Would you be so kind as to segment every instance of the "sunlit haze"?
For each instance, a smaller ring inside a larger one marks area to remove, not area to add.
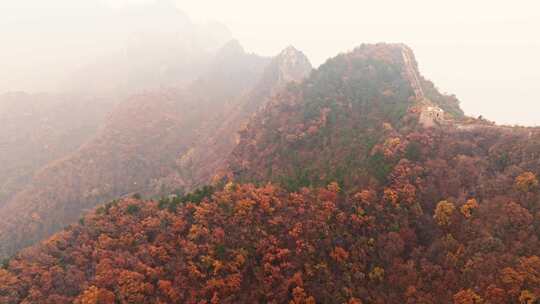
[[[540,51],[540,5],[535,1],[420,1],[337,1],[330,3],[323,1],[250,1],[242,0],[220,1],[198,0],[194,1],[176,1],[176,5],[196,23],[215,21],[223,23],[248,51],[264,55],[273,55],[290,44],[305,52],[316,67],[328,58],[366,42],[404,42],[412,47],[420,65],[420,71],[443,91],[454,94],[462,101],[462,106],[468,115],[481,115],[498,123],[540,125],[539,107]],[[0,6],[0,35],[2,43],[0,54],[0,90],[42,91],[57,86],[56,78],[64,75],[64,69],[76,68],[78,62],[91,60],[95,56],[120,47],[124,41],[117,41],[114,31],[123,30],[111,21],[101,22],[104,5],[117,9],[146,2],[142,0],[103,1],[63,0],[40,1],[36,0],[3,0]]]
[[[457,0],[451,1],[405,0],[271,0],[0,0],[0,304],[31,303],[216,303],[363,304],[442,303],[467,304],[540,303],[540,4],[539,0]]]

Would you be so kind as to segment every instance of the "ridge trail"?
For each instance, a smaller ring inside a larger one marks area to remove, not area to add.
[[[399,44],[401,51],[406,74],[412,88],[413,88],[416,99],[425,107],[436,106],[425,96],[417,70],[413,65],[413,57],[412,50],[404,44]],[[479,123],[478,122],[470,124],[456,123],[449,124],[447,119],[446,121],[442,119],[438,122],[442,123],[446,122],[446,125],[453,127],[452,130],[459,132],[468,132],[483,129],[497,129],[509,132],[528,132],[529,139],[532,135],[532,131],[526,129],[522,130],[509,126],[502,126]]]
[[[409,81],[414,91],[416,97],[418,101],[425,101],[425,96],[420,80],[419,76],[417,74],[416,70],[413,66],[413,62],[411,54],[411,50],[405,45],[401,44],[400,46],[404,64]]]

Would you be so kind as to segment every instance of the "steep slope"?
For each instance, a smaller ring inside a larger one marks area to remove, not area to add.
[[[77,220],[83,211],[105,201],[137,192],[150,196],[166,194],[188,188],[197,183],[207,181],[214,174],[213,170],[225,159],[234,144],[234,135],[242,123],[256,108],[243,108],[256,93],[264,101],[264,94],[274,91],[253,93],[263,76],[265,68],[270,63],[269,59],[246,53],[236,41],[231,41],[219,51],[211,68],[201,77],[185,90],[174,89],[138,95],[121,104],[109,118],[103,129],[97,137],[83,146],[77,153],[49,165],[36,175],[29,186],[12,198],[0,211],[0,215],[11,215],[0,220],[0,254],[7,255],[48,235]],[[194,148],[203,149],[209,145],[200,140],[223,140],[222,145],[210,148],[207,154],[201,154],[199,162],[208,162],[207,167],[191,168],[192,174],[185,174],[185,170],[177,165],[179,158]],[[235,121],[227,120],[235,116]]]
[[[464,113],[459,106],[459,102],[455,96],[451,95],[443,95],[437,90],[432,82],[422,77],[418,70],[418,65],[413,52],[409,47],[403,44],[398,44],[393,47],[400,47],[403,61],[403,67],[405,72],[405,76],[408,80],[415,95],[417,101],[421,103],[426,103],[431,106],[435,106],[439,107],[444,111],[445,111],[455,119],[464,118]]]
[[[179,173],[186,182],[185,189],[193,189],[209,182],[211,177],[219,170],[223,168],[228,156],[237,144],[238,138],[238,133],[246,124],[251,115],[255,113],[268,102],[271,96],[285,88],[286,85],[299,82],[309,75],[312,69],[310,62],[304,54],[292,47],[288,47],[271,61],[252,90],[236,98],[230,110],[222,112],[220,116],[215,118],[216,123],[213,128],[207,128],[205,133],[199,134],[199,140],[194,144],[180,157],[177,165]]]
[[[464,119],[456,99],[438,93],[430,83],[419,76],[414,58],[409,48],[401,44],[362,45],[349,54],[343,54],[329,60],[316,71],[303,83],[284,92],[252,121],[243,133],[239,144],[235,149],[229,162],[229,174],[239,181],[268,181],[281,182],[291,189],[309,185],[323,185],[336,180],[346,186],[359,183],[363,185],[383,181],[390,167],[382,166],[380,155],[374,152],[374,148],[393,127],[405,131],[415,127],[416,117],[424,106],[425,100],[428,96],[431,104],[453,111],[447,115],[456,121]],[[418,83],[426,93],[418,94],[411,78],[411,68]],[[410,60],[405,60],[403,53],[406,49]]]
[[[230,165],[232,177],[238,180],[253,180],[263,185],[229,183],[217,189],[207,187],[187,195],[152,202],[128,198],[104,205],[61,233],[7,261],[0,273],[0,301],[7,303],[29,302],[34,303],[213,303],[393,303],[460,304],[483,303],[535,303],[540,297],[540,191],[538,178],[540,171],[540,128],[501,127],[455,114],[429,127],[420,123],[423,100],[419,100],[402,55],[402,45],[377,44],[364,46],[330,60],[301,84],[291,85],[272,99],[262,112],[254,117],[243,134]],[[428,96],[428,88],[422,87],[424,97],[434,106],[445,107],[438,93]],[[268,184],[269,179],[282,185]]]
[[[0,174],[0,206],[4,204],[9,198],[28,183],[35,172],[49,162],[67,155],[74,151],[83,143],[97,133],[99,127],[103,122],[107,113],[114,107],[115,101],[102,98],[82,97],[77,95],[59,94],[41,94],[9,93],[0,96],[0,120],[2,124],[0,131],[0,166],[3,170]]]
[[[412,89],[404,74],[400,47],[382,45],[365,45],[348,54],[343,54],[329,60],[311,75],[305,82],[282,93],[266,108],[253,119],[245,130],[230,162],[231,173],[240,181],[282,181],[287,178],[287,183],[302,185],[315,184],[324,184],[333,180],[345,181],[343,174],[364,174],[351,169],[365,166],[369,152],[383,132],[379,123],[387,121],[396,125],[414,103]],[[350,177],[356,181],[363,176]]]
[[[522,174],[514,182],[504,183],[505,195],[490,199],[446,200],[439,203],[434,211],[423,210],[421,205],[430,203],[418,197],[419,206],[411,196],[394,195],[388,190],[365,189],[351,195],[344,194],[335,182],[322,189],[303,188],[299,193],[288,193],[274,186],[230,185],[208,198],[209,192],[199,192],[184,198],[156,202],[127,199],[110,203],[35,248],[27,249],[0,269],[0,300],[4,303],[181,303],[217,302],[222,303],[455,303],[533,303],[540,295],[538,280],[540,242],[535,234],[540,225],[538,181],[532,174]],[[395,181],[414,178],[419,174],[416,168],[414,174],[398,176]]]
[[[51,162],[68,156],[89,140],[104,123],[105,116],[113,111],[115,105],[133,94],[168,87],[185,87],[210,69],[215,55],[221,46],[230,40],[231,34],[224,26],[214,23],[202,25],[195,24],[170,1],[158,0],[135,4],[127,4],[116,9],[101,4],[80,21],[85,29],[81,31],[75,29],[67,32],[80,33],[72,39],[64,38],[69,42],[50,70],[39,64],[41,57],[53,57],[53,47],[33,57],[31,70],[23,72],[19,70],[24,64],[8,69],[2,89],[12,91],[7,84],[13,81],[13,86],[29,92],[41,89],[40,83],[56,83],[60,74],[67,80],[47,89],[51,91],[46,93],[13,93],[0,94],[0,120],[3,124],[0,133],[0,207],[28,184],[35,173]],[[78,43],[72,40],[80,40],[101,28],[102,33],[89,44],[99,45],[99,51],[89,49],[81,50],[77,48]],[[20,41],[6,48],[8,54],[20,47]],[[38,31],[46,34],[51,31],[46,23]],[[37,74],[37,70],[48,70],[47,78]],[[15,57],[22,63],[26,49]],[[14,80],[17,73],[25,76],[19,82]],[[50,41],[43,37],[50,45],[55,45],[55,37]],[[28,35],[36,34],[29,28]],[[67,20],[57,20],[60,25]],[[78,71],[71,71],[77,65]],[[35,45],[38,50],[43,46]]]

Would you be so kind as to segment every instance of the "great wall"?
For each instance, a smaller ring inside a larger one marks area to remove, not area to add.
[[[420,107],[420,115],[419,122],[425,127],[433,127],[444,122],[445,116],[443,110],[432,102],[425,96],[420,79],[420,78],[414,65],[412,50],[404,44],[400,44],[404,67],[406,76],[414,92],[416,101]]]
[[[530,138],[534,132],[531,128],[523,127],[502,126],[489,122],[476,119],[471,123],[461,123],[449,119],[442,109],[426,97],[413,59],[414,57],[412,50],[404,44],[400,44],[404,67],[406,76],[414,92],[416,101],[420,109],[419,123],[426,128],[444,125],[448,127],[447,130],[457,132],[470,132],[485,129],[493,129],[495,128],[504,132],[510,132],[515,133],[517,132],[526,134]]]

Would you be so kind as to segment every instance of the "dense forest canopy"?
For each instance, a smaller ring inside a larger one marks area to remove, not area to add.
[[[224,165],[226,157],[235,146],[238,131],[260,107],[264,106],[274,92],[278,91],[291,81],[301,81],[311,70],[311,64],[301,52],[290,48],[272,58],[268,58],[245,52],[238,42],[233,40],[224,45],[215,55],[209,69],[184,89],[165,88],[135,95],[119,103],[107,117],[103,117],[109,107],[97,102],[87,104],[85,100],[73,100],[69,109],[64,103],[35,115],[39,120],[24,127],[13,123],[20,116],[13,116],[0,134],[7,133],[12,146],[0,152],[0,161],[5,162],[5,174],[14,178],[0,180],[0,257],[8,256],[51,235],[77,220],[83,213],[106,201],[138,192],[148,196],[156,196],[178,192],[182,193],[209,182],[217,169]],[[34,153],[40,152],[43,146],[51,147],[40,154],[45,160],[25,170],[21,170],[23,160],[35,159]],[[10,184],[17,176],[16,168],[20,170],[24,180],[14,186]],[[24,108],[11,113],[23,116],[30,111]],[[61,143],[70,147],[53,154]],[[100,124],[93,111],[97,112],[104,122]],[[38,138],[28,141],[28,133]],[[72,137],[80,140],[70,146]],[[55,118],[59,121],[45,122]]]
[[[418,99],[410,79],[410,65],[404,61],[402,44],[365,45],[331,59],[300,83],[291,83],[278,89],[241,131],[238,143],[221,155],[222,167],[218,170],[213,183],[188,194],[171,195],[145,200],[138,195],[112,201],[99,207],[51,238],[6,260],[0,271],[0,303],[335,303],[434,303],[474,304],[535,303],[540,299],[540,193],[538,177],[540,173],[540,129],[500,127],[484,120],[464,116],[455,97],[439,93],[433,84],[423,78],[419,81],[427,101]],[[439,109],[445,114],[428,128],[420,119],[427,109]]]

